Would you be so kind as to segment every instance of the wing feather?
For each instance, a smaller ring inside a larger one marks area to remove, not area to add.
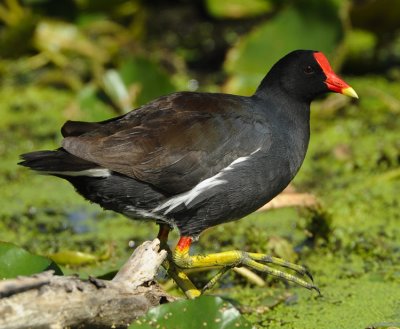
[[[260,147],[268,147],[269,136],[268,129],[262,133],[254,128],[256,122],[261,119],[254,116],[245,105],[245,97],[225,95],[190,93],[176,93],[158,99],[115,120],[111,120],[86,133],[65,138],[62,145],[69,153],[114,171],[150,184],[163,191],[172,194],[188,191],[201,181],[214,175],[238,158],[249,154]]]

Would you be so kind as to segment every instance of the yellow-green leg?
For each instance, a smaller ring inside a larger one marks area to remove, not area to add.
[[[160,230],[158,236],[159,241],[160,239],[161,248],[167,251],[168,255],[166,260],[163,262],[163,266],[167,272],[170,277],[174,280],[179,287],[185,294],[187,298],[192,299],[201,295],[201,292],[195,286],[181,268],[178,268],[174,263],[172,259],[172,253],[167,243],[168,235],[170,230],[169,226],[165,225],[160,225]]]
[[[213,277],[211,279],[202,289],[201,292],[203,293],[207,290],[208,290],[212,289],[215,285],[226,272],[233,268],[233,266],[225,266],[227,267],[222,267],[217,274]]]
[[[222,267],[221,271],[206,285],[206,289],[213,286],[224,273],[229,269],[236,266],[246,266],[255,270],[272,275],[296,283],[303,287],[311,290],[315,290],[320,294],[319,288],[312,283],[308,282],[303,279],[296,276],[271,267],[264,263],[272,264],[291,269],[298,274],[308,276],[312,280],[311,274],[303,267],[278,258],[269,256],[264,254],[254,253],[249,253],[241,251],[230,251],[205,255],[197,255],[191,256],[189,252],[192,239],[189,237],[181,237],[172,255],[173,264],[181,268],[185,268],[218,267]]]

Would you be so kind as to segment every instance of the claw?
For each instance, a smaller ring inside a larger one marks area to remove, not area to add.
[[[315,290],[318,294],[319,296],[317,297],[321,297],[323,296],[319,288],[315,285],[311,285],[309,289],[311,290]]]
[[[310,282],[314,282],[314,281],[313,277],[310,271],[306,268],[303,269],[305,269],[304,274],[305,275],[312,281]]]

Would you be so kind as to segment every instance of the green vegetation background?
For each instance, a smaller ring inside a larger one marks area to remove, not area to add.
[[[36,150],[57,148],[61,139],[59,129],[66,120],[102,120],[125,112],[161,95],[178,90],[219,91],[249,95],[274,62],[289,51],[300,48],[322,50],[361,97],[358,102],[340,95],[331,95],[312,104],[312,137],[307,157],[294,185],[297,190],[315,194],[322,205],[316,210],[285,209],[253,214],[238,222],[216,227],[205,232],[196,246],[195,252],[241,249],[268,253],[308,265],[324,297],[267,277],[265,287],[256,287],[232,271],[212,293],[231,298],[239,310],[258,328],[379,328],[400,327],[400,0],[363,1],[318,0],[199,0],[195,1],[83,0],[4,0],[0,6],[0,240],[21,246],[33,253],[52,257],[66,273],[104,275],[116,270],[129,255],[128,241],[141,242],[155,237],[158,228],[152,223],[134,222],[83,201],[67,183],[56,178],[36,175],[17,165],[19,154]],[[163,274],[159,278],[172,293],[180,294]],[[207,281],[207,273],[193,273],[194,280],[200,284]]]

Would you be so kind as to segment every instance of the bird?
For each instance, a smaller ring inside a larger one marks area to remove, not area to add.
[[[204,230],[217,225],[240,219],[253,212],[279,194],[293,179],[302,165],[310,139],[310,102],[329,91],[358,98],[356,91],[337,75],[322,52],[313,50],[295,50],[284,56],[273,65],[251,97],[220,93],[177,92],[160,97],[123,115],[100,122],[67,121],[61,128],[63,139],[60,148],[22,154],[20,164],[42,174],[57,176],[70,182],[81,196],[107,210],[115,211],[135,220],[150,220],[159,224],[158,238],[170,253],[165,265],[170,274],[188,298],[195,298],[214,285],[225,272],[236,266],[243,266],[296,283],[308,289],[319,291],[309,271],[304,267],[270,255],[235,250],[203,255],[191,255],[190,248]],[[221,270],[201,290],[195,286],[185,272],[186,269],[216,267]],[[180,238],[173,251],[167,246],[168,234],[172,228],[178,228]],[[275,267],[288,268],[296,273],[286,272]]]

